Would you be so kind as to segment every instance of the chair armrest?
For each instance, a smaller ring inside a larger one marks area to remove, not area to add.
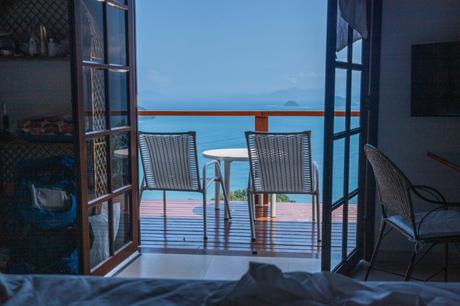
[[[460,207],[460,203],[452,202],[447,202],[447,201],[440,191],[433,187],[424,185],[414,185],[410,187],[410,191],[414,191],[412,192],[418,197],[426,202],[439,205],[443,205],[445,208],[450,207]],[[428,194],[431,198],[427,197]],[[422,194],[423,191],[426,194]]]
[[[417,227],[417,236],[420,231],[421,226],[428,216],[437,211],[443,209],[447,209],[450,207],[460,207],[460,203],[451,203],[447,202],[445,198],[440,191],[433,187],[424,185],[414,185],[409,188],[409,191],[413,191],[414,194],[421,199],[426,202],[438,205],[441,205],[432,209],[425,214],[420,220]],[[426,194],[422,194],[423,191]],[[429,195],[429,197],[426,196]]]
[[[409,191],[412,191],[416,196],[425,201],[430,203],[437,204],[446,205],[447,202],[441,192],[434,188],[429,186],[423,185],[412,185]]]
[[[210,166],[215,164],[219,165],[220,168],[220,164],[219,161],[215,160],[217,159],[212,159],[214,160],[211,160],[205,163],[207,164],[204,164],[203,169],[203,170]]]
[[[220,163],[216,160],[210,160],[212,161],[208,161],[203,167],[203,188],[207,188],[208,183],[207,182],[207,168],[212,165],[217,166],[216,168],[218,172],[214,177],[213,181],[214,180],[218,177],[222,177],[221,169],[220,167]]]

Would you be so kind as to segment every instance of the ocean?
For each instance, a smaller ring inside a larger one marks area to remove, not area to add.
[[[242,148],[246,147],[244,131],[254,131],[255,117],[201,117],[157,116],[155,117],[139,117],[139,131],[156,132],[177,132],[196,131],[200,170],[207,160],[201,154],[204,150],[227,148]],[[288,132],[311,131],[312,135],[312,158],[318,165],[320,169],[320,177],[322,181],[323,151],[323,137],[324,121],[323,117],[269,117],[269,131],[274,132]],[[343,195],[344,159],[344,140],[335,141],[334,150],[333,201],[337,200]],[[231,190],[243,189],[247,187],[249,168],[247,162],[233,162],[231,170]],[[350,166],[349,180],[350,184],[349,190],[351,191],[357,188],[358,168],[358,157],[359,135],[351,137]],[[168,192],[168,199],[201,199],[201,195],[196,193]],[[256,110],[306,110],[301,107],[289,107],[269,105],[263,107],[258,106]],[[143,199],[157,200],[162,198],[161,192],[147,191],[143,194]],[[311,197],[307,195],[289,195],[290,199],[297,202],[305,202],[310,203]],[[344,118],[337,118],[335,124],[337,132],[344,127]],[[352,126],[357,126],[359,118],[352,118]],[[211,189],[209,197],[213,198],[214,193]],[[356,202],[354,198],[350,203]]]

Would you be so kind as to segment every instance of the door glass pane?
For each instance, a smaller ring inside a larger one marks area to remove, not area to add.
[[[127,54],[126,49],[126,14],[124,10],[119,9],[112,6],[107,6],[107,21],[108,25],[107,29],[108,33],[108,63],[111,64],[126,65]]]
[[[112,189],[115,190],[126,185],[130,184],[130,178],[129,149],[129,133],[127,132],[125,133],[121,133],[117,135],[112,136],[111,147],[112,145]]]
[[[335,268],[342,260],[343,240],[343,205],[332,211],[331,238],[331,269]]]
[[[336,69],[335,92],[334,110],[337,112],[344,112],[346,104],[346,90],[347,74],[345,69]],[[336,114],[334,120],[334,133],[340,132],[345,130],[345,116],[341,116]]]
[[[349,192],[353,192],[354,190],[358,188],[358,184],[359,164],[359,157],[360,149],[359,151],[360,139],[360,134],[356,134],[350,137],[350,151],[349,174]]]
[[[85,131],[88,132],[106,130],[106,120],[105,77],[104,71],[92,68],[84,67],[83,70],[83,95],[85,114]]]
[[[82,57],[84,61],[104,62],[104,39],[103,2],[95,0],[82,0],[81,3],[81,14],[80,14],[81,30]]]
[[[334,141],[333,150],[333,176],[332,180],[333,184],[332,189],[332,203],[336,202],[344,196],[343,184],[344,178],[344,157],[345,143],[344,138]]]
[[[362,72],[360,71],[352,71],[351,104],[351,111],[354,112],[358,112],[360,111],[361,101],[361,76]],[[358,116],[352,116],[351,118],[351,122],[350,127],[351,129],[360,127],[360,117]]]
[[[88,171],[87,169],[88,181],[88,198],[90,201],[103,195],[108,193],[108,188],[107,158],[107,141],[105,137],[98,138],[87,140],[87,163]]]
[[[108,203],[104,201],[104,203],[92,206],[89,208],[90,242],[90,262],[91,268],[93,268],[105,260],[110,256],[109,245],[109,218]]]
[[[359,39],[353,43],[353,55],[352,57],[353,63],[357,64],[361,64],[362,62],[362,39]],[[356,31],[354,31],[355,33],[356,35]]]
[[[348,47],[346,47],[344,48],[338,52],[336,54],[336,60],[339,61],[343,62],[347,62],[348,52]]]
[[[356,248],[357,244],[357,206],[358,208],[357,196],[356,196],[349,200],[348,211],[348,234],[347,251],[347,255],[348,255]]]
[[[117,72],[109,71],[108,75],[109,83],[109,95],[111,111],[111,122],[112,128],[116,127],[125,126],[129,126],[128,113],[128,73],[124,72]]]
[[[113,228],[114,246],[115,252],[120,249],[124,246],[131,241],[131,215],[130,194],[126,193],[119,196],[113,199]]]

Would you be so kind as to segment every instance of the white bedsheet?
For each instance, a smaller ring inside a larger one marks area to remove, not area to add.
[[[460,283],[384,282],[359,282],[343,276],[329,273],[318,273],[312,274],[301,272],[284,274],[274,266],[262,264],[251,264],[249,271],[237,282],[139,279],[106,278],[67,276],[22,276],[0,275],[0,303],[7,305],[386,305],[460,305]]]

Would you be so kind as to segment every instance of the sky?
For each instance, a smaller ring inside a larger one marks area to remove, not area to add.
[[[323,91],[324,86],[326,23],[326,1],[322,0],[136,0],[138,84],[141,105],[146,102],[141,99],[151,99],[153,103],[164,101],[178,101],[185,104],[201,99],[205,100],[225,97],[261,95],[292,88],[307,90]]]

